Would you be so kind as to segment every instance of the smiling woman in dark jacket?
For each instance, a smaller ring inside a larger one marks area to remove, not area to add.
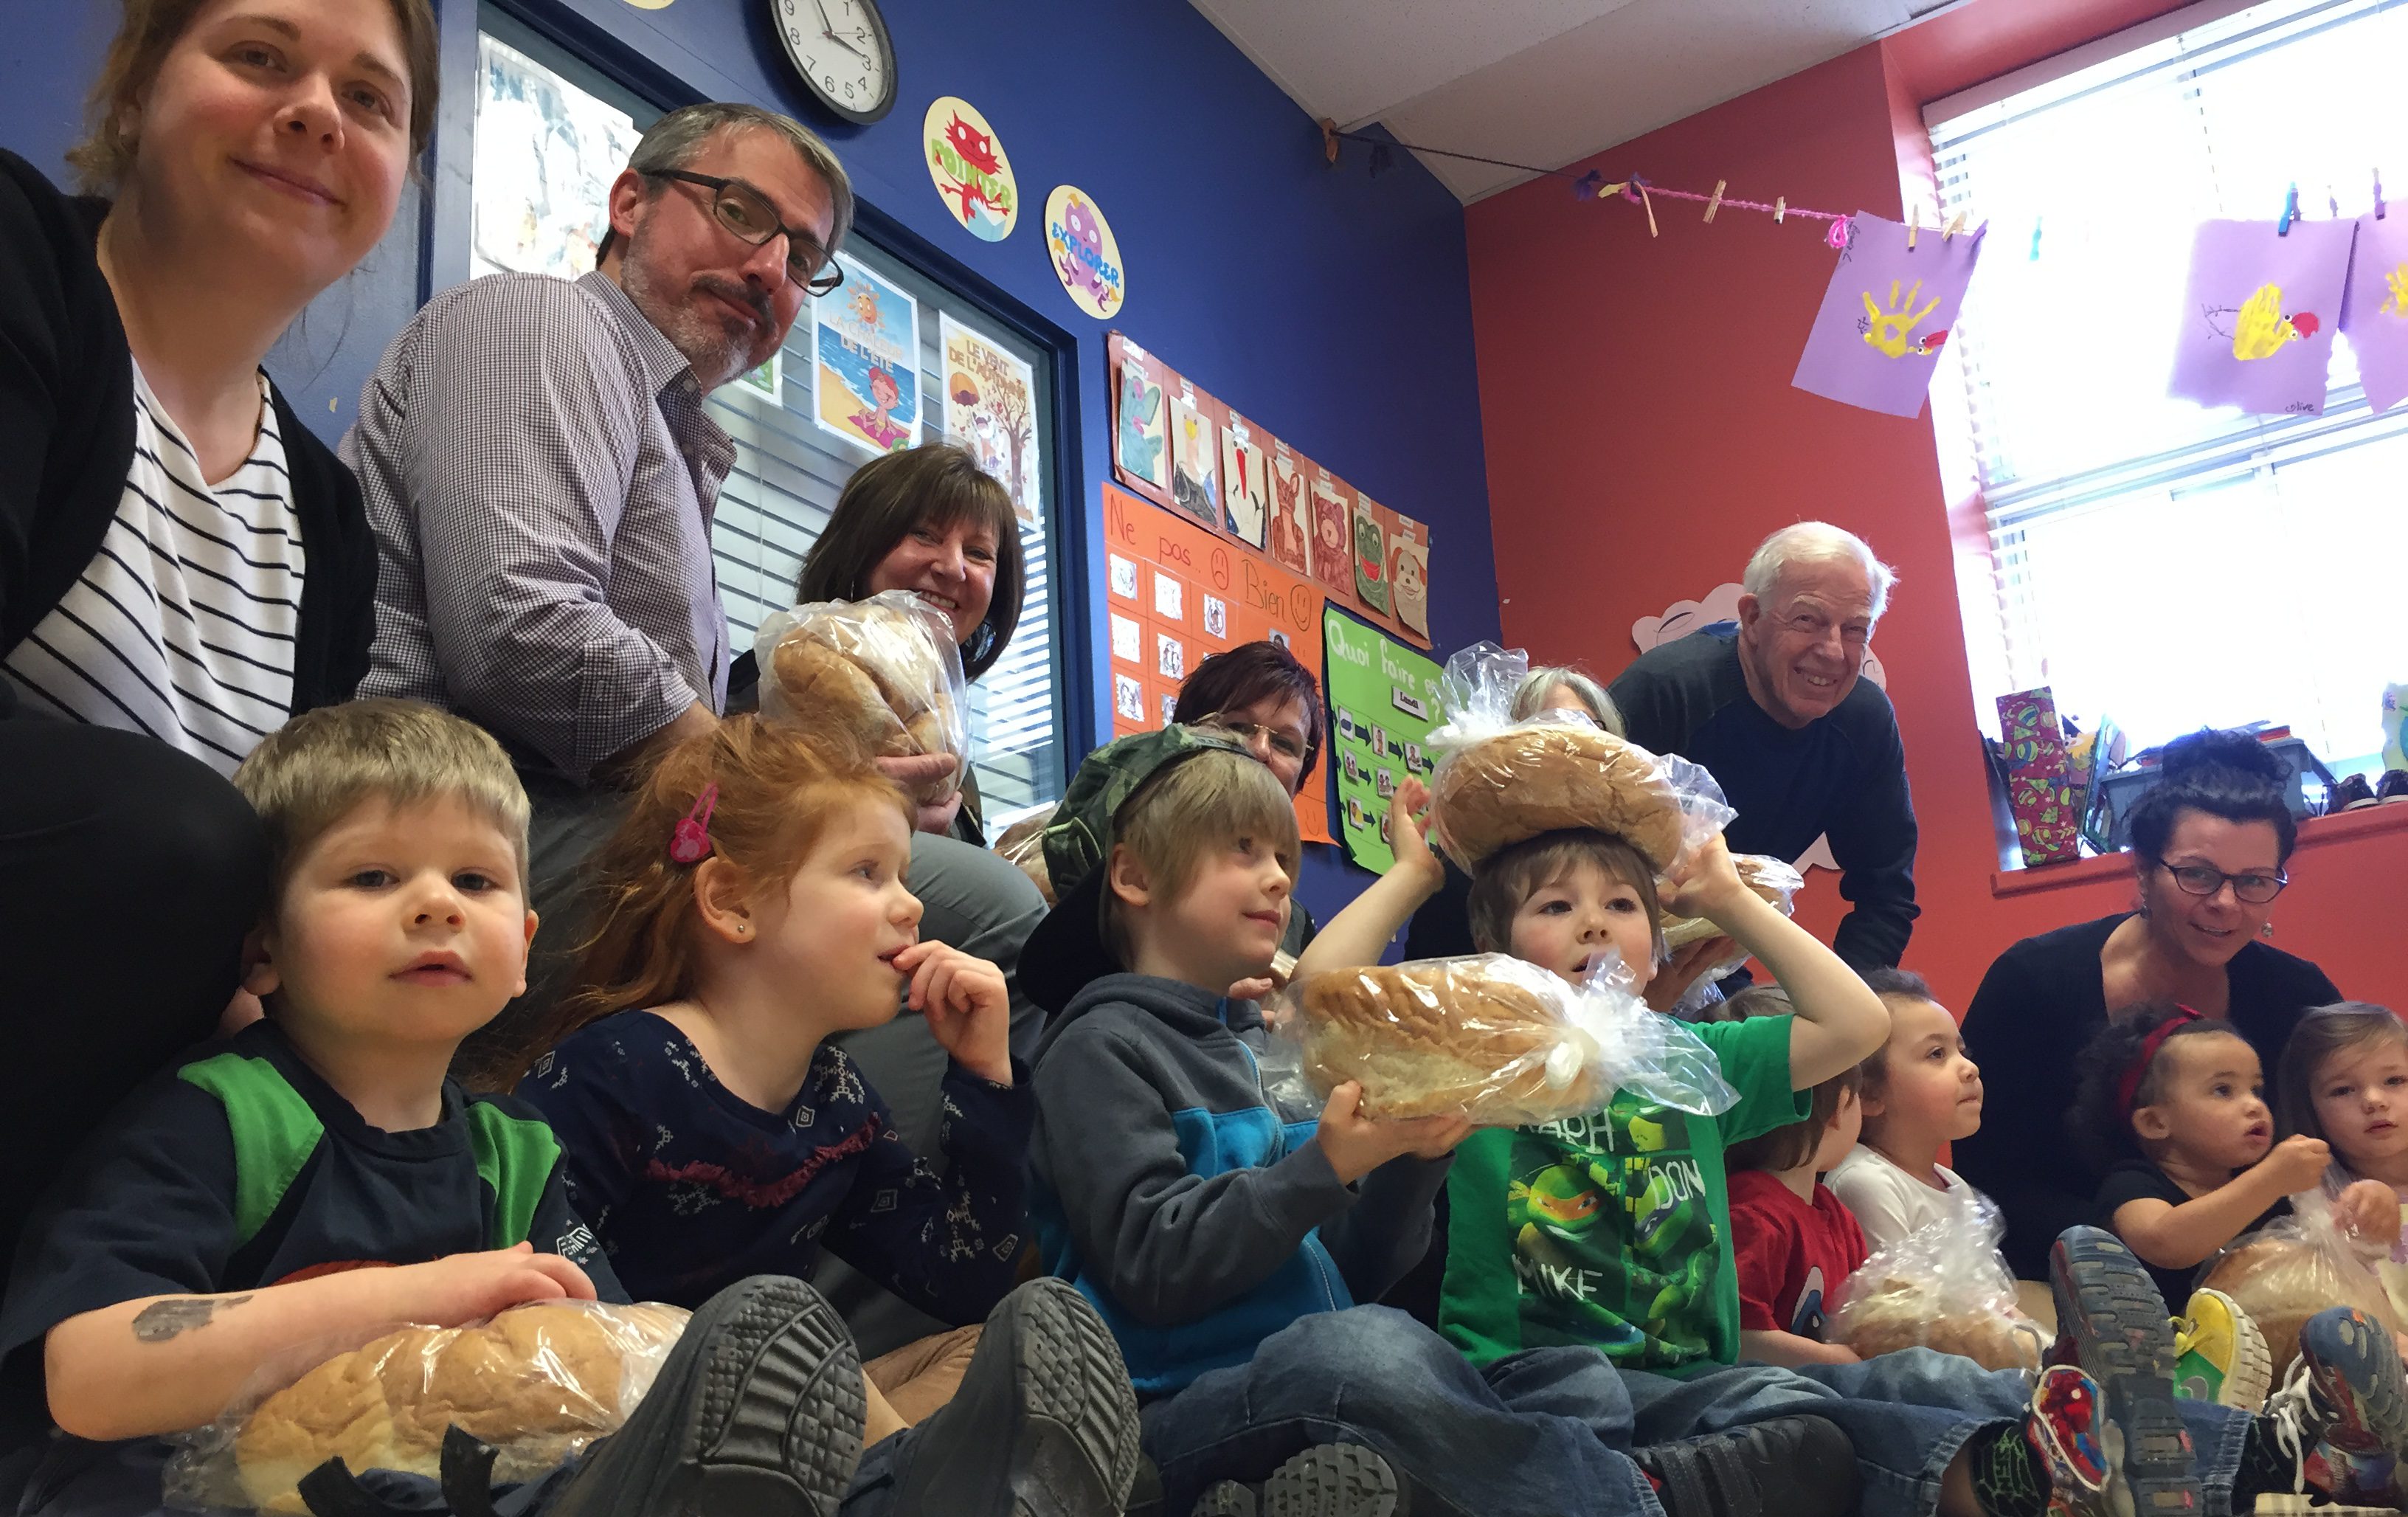
[[[260,360],[312,297],[354,267],[384,233],[433,118],[436,37],[426,0],[130,0],[92,98],[93,135],[71,155],[92,195],[66,196],[24,159],[0,150],[0,946],[11,966],[10,1080],[0,1095],[0,1142],[13,1157],[0,1181],[0,1247],[12,1243],[28,1194],[118,1097],[213,1023],[236,985],[241,939],[265,902],[267,855],[251,811],[223,776],[293,712],[347,698],[366,666],[377,563],[355,483],[268,382]]]

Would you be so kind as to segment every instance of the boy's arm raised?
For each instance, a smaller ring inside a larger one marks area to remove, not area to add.
[[[1765,965],[1790,997],[1795,1013],[1790,1050],[1792,1089],[1804,1091],[1862,1061],[1886,1041],[1890,1017],[1880,999],[1837,954],[1751,891],[1741,880],[1724,841],[1717,835],[1681,863],[1663,903],[1667,910],[1707,918]]]
[[[592,1300],[595,1289],[575,1263],[520,1245],[511,1249],[454,1256],[415,1266],[361,1269],[241,1293],[151,1296],[81,1313],[50,1328],[43,1347],[50,1414],[62,1429],[82,1438],[108,1440],[158,1435],[201,1426],[218,1417],[258,1368],[282,1352],[317,1340],[337,1340],[408,1322],[455,1326],[524,1303],[572,1296]]]
[[[1427,845],[1423,812],[1429,801],[1426,790],[1419,779],[1412,778],[1399,784],[1390,809],[1393,866],[1324,926],[1299,956],[1293,979],[1297,983],[1318,973],[1378,964],[1394,937],[1443,884],[1443,866]]]

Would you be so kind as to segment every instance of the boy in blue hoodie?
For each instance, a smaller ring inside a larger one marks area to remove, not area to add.
[[[1588,1349],[1534,1349],[1479,1367],[1405,1313],[1369,1306],[1427,1247],[1433,1201],[1467,1126],[1460,1121],[1374,1122],[1357,1114],[1358,1086],[1340,1085],[1316,1122],[1277,1109],[1255,1062],[1264,1029],[1259,1009],[1227,991],[1268,971],[1284,929],[1298,846],[1291,800],[1265,766],[1217,735],[1175,727],[1114,743],[1083,765],[1044,840],[1059,902],[1022,953],[1022,985],[1054,1015],[1035,1061],[1034,1209],[1047,1267],[1076,1283],[1112,1326],[1140,1393],[1145,1450],[1158,1468],[1162,1513],[1254,1511],[1254,1494],[1213,1481],[1262,1481],[1270,1510],[1370,1515],[1389,1511],[1399,1481],[1415,1514],[1712,1514],[1762,1498],[1778,1483],[1797,1517],[1845,1510],[1856,1496],[1848,1444],[1827,1421],[1793,1417],[1629,1457],[1600,1430],[1629,1425],[1626,1395],[1607,1361]]]

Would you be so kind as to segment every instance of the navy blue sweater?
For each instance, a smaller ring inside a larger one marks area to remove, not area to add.
[[[1856,907],[1834,935],[1834,952],[1858,969],[1898,965],[1918,916],[1913,875],[1918,836],[1895,714],[1882,689],[1861,678],[1834,711],[1799,730],[1782,726],[1747,692],[1738,652],[1736,623],[1714,624],[1642,653],[1609,687],[1631,740],[1654,751],[1684,756],[1709,768],[1739,814],[1725,834],[1731,851],[1795,861],[1826,833],[1842,872],[1841,894]]]

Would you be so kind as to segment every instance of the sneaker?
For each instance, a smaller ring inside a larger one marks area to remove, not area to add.
[[[1332,1443],[1311,1447],[1283,1464],[1257,1490],[1234,1481],[1222,1481],[1208,1489],[1192,1510],[1193,1517],[1406,1517],[1416,1512],[1430,1517],[1452,1509],[1426,1497],[1415,1502],[1412,1490],[1375,1450],[1356,1444]]]
[[[2326,814],[2334,814],[2346,810],[2360,809],[2377,804],[2375,792],[2364,775],[2352,774],[2336,780],[2327,793]]]
[[[1114,1517],[1125,1509],[1139,1466],[1139,1422],[1133,1388],[1110,1330],[1082,1294],[1061,1279],[1042,1278],[1016,1288],[991,1315],[954,1398],[908,1433],[896,1451],[895,1510],[958,1517]]]
[[[2394,768],[2386,770],[2375,784],[2373,794],[2378,802],[2386,804],[2396,802],[2408,802],[2408,769]]]
[[[2202,1499],[2192,1444],[2174,1400],[2173,1382],[2175,1357],[2171,1318],[2155,1283],[2140,1262],[2119,1239],[2099,1227],[2079,1226],[2066,1230],[2052,1247],[2050,1275],[2060,1334],[2049,1362],[2078,1365],[2097,1385],[2107,1418],[2120,1439],[2119,1467],[2137,1517],[2200,1511]]]
[[[705,1511],[715,1517],[834,1517],[851,1484],[862,1449],[866,1400],[857,1351],[840,1317],[813,1288],[799,1280],[761,1275],[729,1285],[697,1309],[640,1404],[618,1434],[596,1442],[546,1517],[657,1517],[670,1512]]]
[[[1818,1416],[1794,1416],[1639,1450],[1631,1456],[1654,1484],[1668,1517],[1754,1517],[1776,1511],[1783,1517],[1845,1517],[1856,1510],[1861,1490],[1854,1446],[1835,1424]]]
[[[2114,1456],[2115,1429],[2104,1417],[2101,1395],[2095,1380],[2076,1366],[2057,1365],[2045,1367],[2038,1378],[2023,1431],[2046,1477],[2050,1513],[2106,1513],[2107,1493],[2117,1463]]]
[[[2278,1440],[2299,1463],[2299,1485],[2315,1484],[2335,1500],[2389,1505],[2398,1461],[2408,1449],[2408,1380],[2389,1333],[2356,1308],[2335,1307],[2318,1313],[2300,1330],[2300,1352],[2283,1386],[2268,1402],[2267,1416],[2278,1424]]]
[[[2261,1410],[2272,1388],[2272,1366],[2266,1341],[2251,1318],[2229,1295],[2210,1288],[2193,1292],[2184,1317],[2174,1319],[2175,1394],[2182,1398],[2229,1406],[2253,1413]]]

